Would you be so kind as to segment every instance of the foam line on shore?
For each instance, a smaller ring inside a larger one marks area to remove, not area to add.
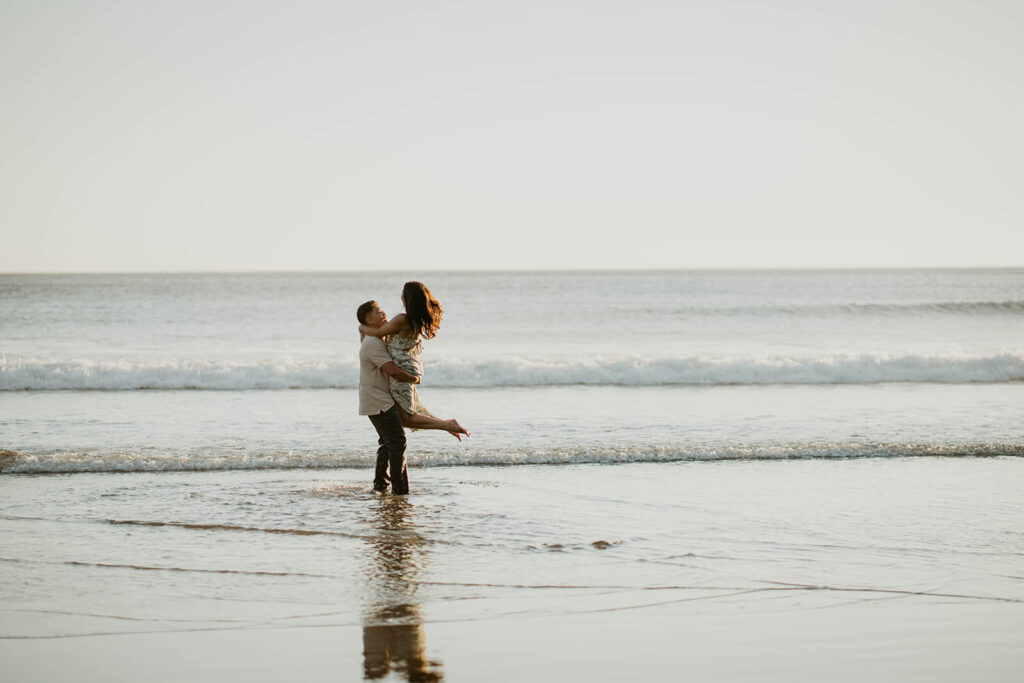
[[[414,467],[604,464],[739,460],[777,460],[922,457],[1024,457],[1024,445],[1009,443],[799,443],[789,444],[737,446],[654,446],[588,447],[578,446],[523,450],[478,448],[419,450],[410,454],[410,464]],[[130,452],[63,451],[39,454],[18,453],[0,465],[0,474],[217,471],[244,470],[367,468],[372,454],[363,449],[346,452],[316,453],[225,453],[214,450],[148,454],[144,456]]]

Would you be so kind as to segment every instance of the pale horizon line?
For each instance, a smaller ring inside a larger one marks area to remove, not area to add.
[[[1024,270],[1024,264],[1012,265],[959,265],[913,266],[868,265],[862,266],[743,266],[669,267],[641,268],[631,267],[501,268],[450,268],[322,269],[318,268],[306,269],[202,269],[106,270],[84,270],[0,271],[0,276],[25,275],[220,275],[326,274],[359,274],[415,272],[424,273],[591,273],[618,272],[622,273],[719,272],[819,272],[828,271],[845,272],[868,271],[954,271],[977,270]]]

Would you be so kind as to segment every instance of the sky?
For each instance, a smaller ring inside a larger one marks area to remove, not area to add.
[[[0,272],[688,268],[972,267],[1024,265],[1024,6],[1016,0],[773,0],[580,1],[284,0],[0,1]]]

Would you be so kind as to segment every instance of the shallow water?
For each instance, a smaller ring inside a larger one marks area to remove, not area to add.
[[[670,387],[563,387],[430,390],[433,408],[440,416],[457,416],[474,434],[462,443],[439,431],[411,434],[408,455],[413,466],[695,460],[699,459],[951,455],[1020,455],[1024,446],[1024,383],[953,385],[891,384],[840,386]],[[0,392],[0,411],[17,438],[8,446],[31,455],[5,464],[5,472],[136,471],[364,466],[375,449],[375,435],[366,419],[357,415],[351,390],[298,390],[290,391],[202,392]]]
[[[580,676],[606,681],[629,672],[673,676],[680,647],[691,653],[690,674],[802,679],[805,672],[855,663],[856,669],[834,671],[837,680],[856,680],[865,672],[900,672],[900,680],[1011,680],[1019,674],[1024,602],[1024,520],[1018,495],[1024,480],[1022,459],[999,457],[650,463],[642,464],[412,469],[413,496],[379,498],[369,490],[369,470],[31,475],[0,477],[0,532],[5,540],[0,567],[0,651],[9,675],[46,671],[50,680],[73,680],[78,666],[92,667],[97,651],[122,650],[114,681],[162,670],[161,680],[215,680],[222,674],[256,680],[352,678],[386,670],[411,681],[428,674],[513,679],[516,671],[552,680]],[[787,638],[808,638],[813,650],[784,661],[770,654]],[[206,669],[180,665],[171,645],[183,643]],[[296,642],[307,659],[299,663],[274,648]],[[613,633],[620,638],[604,644],[619,662],[609,662],[587,642],[604,642]],[[238,637],[260,644],[248,657],[235,657]],[[530,655],[499,669],[511,650]],[[892,632],[906,618],[928,626]],[[544,641],[541,632],[575,635]]]

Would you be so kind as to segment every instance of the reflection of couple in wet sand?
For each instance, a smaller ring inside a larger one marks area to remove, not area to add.
[[[364,679],[381,679],[394,670],[412,682],[437,682],[443,679],[440,661],[427,659],[425,634],[416,593],[417,587],[415,576],[426,560],[423,550],[425,540],[416,531],[415,526],[407,516],[412,510],[408,499],[386,497],[378,501],[376,510],[379,524],[372,542],[375,552],[369,578],[373,596],[370,608],[364,616],[363,637]]]
[[[422,379],[422,339],[433,339],[439,327],[443,311],[442,306],[423,283],[413,281],[405,284],[401,295],[405,312],[390,320],[376,301],[367,301],[357,309],[361,339],[360,353],[359,414],[368,416],[379,436],[379,445],[373,485],[374,491],[385,492],[390,481],[393,494],[408,494],[408,481],[405,455],[406,443],[404,428],[445,430],[459,439],[470,433],[454,419],[440,420],[428,412],[420,402],[416,386]]]

